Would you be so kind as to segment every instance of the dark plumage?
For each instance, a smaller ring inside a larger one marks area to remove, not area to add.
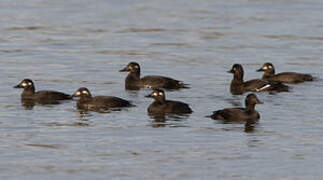
[[[234,64],[232,68],[229,72],[229,73],[233,73],[233,80],[231,81],[230,90],[232,94],[236,95],[240,95],[246,92],[251,92],[270,91],[285,92],[289,91],[289,87],[281,83],[277,82],[272,82],[264,80],[256,79],[251,80],[244,82],[243,78],[244,74],[243,67],[239,64]]]
[[[148,113],[153,114],[173,113],[174,114],[184,114],[191,113],[193,112],[189,106],[188,104],[181,102],[177,101],[173,101],[167,100],[166,99],[164,91],[159,89],[155,89],[152,93],[145,97],[154,98],[155,101],[148,107]]]
[[[131,107],[135,107],[128,101],[117,97],[109,96],[97,96],[93,97],[88,89],[84,87],[82,87],[77,90],[73,95],[73,97],[80,97],[80,98],[77,103],[77,107],[78,109],[96,111],[107,110],[112,108]]]
[[[284,83],[290,83],[294,84],[299,83],[306,81],[313,81],[313,77],[309,74],[304,74],[292,72],[286,72],[275,74],[275,69],[272,63],[265,63],[261,68],[256,71],[260,72],[263,71],[264,73],[263,77],[261,78],[264,80],[279,82]]]
[[[250,94],[246,97],[245,102],[245,108],[228,108],[216,111],[214,111],[212,115],[208,117],[210,117],[213,119],[218,120],[222,120],[226,122],[247,122],[247,124],[251,124],[256,122],[260,117],[259,113],[255,110],[255,105],[258,104],[262,104],[261,100],[260,102],[259,100],[255,94]]]
[[[159,88],[172,89],[189,88],[182,82],[168,77],[158,76],[146,76],[142,78],[140,78],[140,67],[138,63],[134,62],[130,62],[125,68],[119,71],[120,72],[130,72],[126,78],[125,83],[125,88],[129,90],[137,90],[141,88]]]
[[[68,100],[73,98],[69,95],[61,92],[45,90],[41,91],[35,92],[35,89],[33,81],[29,79],[25,79],[18,84],[19,85],[14,86],[14,88],[22,88],[24,89],[21,95],[21,97],[22,101],[37,102],[37,103],[46,104],[54,104],[58,103],[59,100]]]

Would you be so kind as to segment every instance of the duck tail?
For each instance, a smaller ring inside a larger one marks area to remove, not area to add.
[[[217,119],[223,119],[221,115],[221,110],[217,111],[214,111],[212,115],[205,116],[206,118]]]
[[[182,83],[184,82],[179,82],[178,86],[179,84],[179,88],[189,89],[190,88],[189,85],[191,84]]]
[[[303,81],[313,81],[314,80],[313,76],[312,76],[309,74],[305,74],[303,79],[305,80]]]

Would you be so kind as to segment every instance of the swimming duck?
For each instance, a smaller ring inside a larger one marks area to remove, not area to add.
[[[191,113],[193,112],[189,106],[188,104],[178,101],[176,101],[166,100],[165,93],[164,91],[159,89],[155,89],[152,93],[145,97],[152,98],[155,100],[148,108],[148,113],[153,114],[158,114],[162,113],[162,114],[166,113],[183,114]]]
[[[262,104],[262,102],[258,99],[256,95],[252,93],[252,94],[247,95],[245,99],[245,108],[227,108],[220,110],[216,111],[215,110],[211,116],[207,116],[209,117],[216,120],[221,120],[225,122],[246,122],[249,124],[253,123],[259,120],[260,116],[258,112],[255,109],[255,105],[258,104]]]
[[[21,95],[22,102],[23,101],[36,102],[42,104],[57,104],[59,100],[69,100],[73,98],[70,95],[60,92],[48,90],[37,91],[36,93],[35,88],[33,81],[29,79],[24,79],[17,85],[13,87],[16,88],[22,88],[24,89]]]
[[[294,84],[299,83],[306,81],[313,81],[314,78],[309,74],[305,74],[293,72],[284,72],[276,74],[275,73],[275,69],[272,63],[265,63],[261,68],[256,71],[260,72],[263,71],[264,73],[263,77],[262,78],[263,80],[274,81],[284,83],[290,83]]]
[[[141,88],[153,88],[153,89],[157,88],[172,89],[189,88],[188,86],[181,81],[173,79],[168,77],[152,75],[151,76],[147,76],[140,78],[140,67],[138,63],[136,62],[130,62],[127,66],[119,71],[120,72],[129,72],[128,76],[126,77],[125,84],[125,88],[128,90],[138,90]]]
[[[244,82],[243,78],[244,74],[243,68],[242,65],[238,64],[234,64],[232,68],[228,73],[232,73],[233,75],[233,80],[231,81],[230,88],[231,93],[235,95],[240,95],[246,92],[253,92],[268,91],[287,92],[289,91],[289,87],[281,83],[277,82],[266,81],[266,80],[255,79]]]
[[[88,89],[84,87],[80,87],[73,95],[73,97],[80,97],[80,98],[77,102],[77,107],[78,109],[96,111],[107,110],[112,108],[131,107],[135,107],[128,101],[117,97],[109,96],[95,96],[93,97]]]

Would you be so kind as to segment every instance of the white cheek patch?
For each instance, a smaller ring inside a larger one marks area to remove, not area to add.
[[[90,94],[88,92],[84,90],[84,91],[81,92],[84,94]]]
[[[160,94],[158,95],[163,96],[163,93],[161,92],[158,93]]]
[[[21,84],[23,87],[27,86],[27,84],[25,82]]]
[[[268,66],[269,70],[270,69],[274,68],[272,66]]]
[[[78,96],[82,93],[79,91],[77,91],[76,94]]]
[[[155,92],[151,95],[156,96],[158,96],[158,94],[159,93]]]
[[[32,85],[31,81],[30,83],[29,81],[28,85]]]
[[[268,69],[267,66],[265,66],[261,69],[266,70]]]
[[[137,65],[135,66],[133,67],[137,69],[140,67]]]

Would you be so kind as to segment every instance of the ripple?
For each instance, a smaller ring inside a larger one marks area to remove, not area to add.
[[[59,127],[66,126],[79,127],[90,126],[88,123],[82,122],[66,123],[50,122],[52,123],[39,123],[39,125],[50,126]]]
[[[0,50],[0,53],[12,53],[23,52],[23,50],[21,49],[15,49],[13,50]]]
[[[147,52],[132,50],[102,50],[100,51],[95,51],[95,53],[100,54],[105,54],[120,55],[137,56],[156,55],[159,54],[163,54],[163,53],[155,51],[153,52]]]
[[[150,45],[155,46],[168,46],[183,47],[191,47],[193,46],[187,43],[153,43]]]
[[[201,36],[200,34],[200,38],[204,40],[217,39],[218,39],[226,35],[226,34],[219,32],[204,32],[204,34],[203,32]]]
[[[34,79],[35,82],[48,82],[63,83],[80,84],[84,84],[101,85],[108,85],[117,84],[119,83],[113,82],[96,82],[92,81],[80,80],[70,80],[54,79]]]
[[[49,27],[41,26],[27,26],[23,27],[15,27],[7,28],[7,30],[12,31],[28,30],[36,30],[49,29]]]
[[[55,144],[26,144],[26,146],[38,147],[42,148],[55,149],[59,149],[65,147],[63,145]]]
[[[163,32],[167,31],[166,29],[158,28],[127,28],[129,29],[120,30],[115,33],[135,33],[133,32],[138,33],[143,33],[150,32],[148,33],[157,32]]]
[[[293,35],[283,34],[281,35],[264,35],[264,37],[271,39],[287,40],[308,40],[323,41],[323,37],[315,36],[299,36]]]

